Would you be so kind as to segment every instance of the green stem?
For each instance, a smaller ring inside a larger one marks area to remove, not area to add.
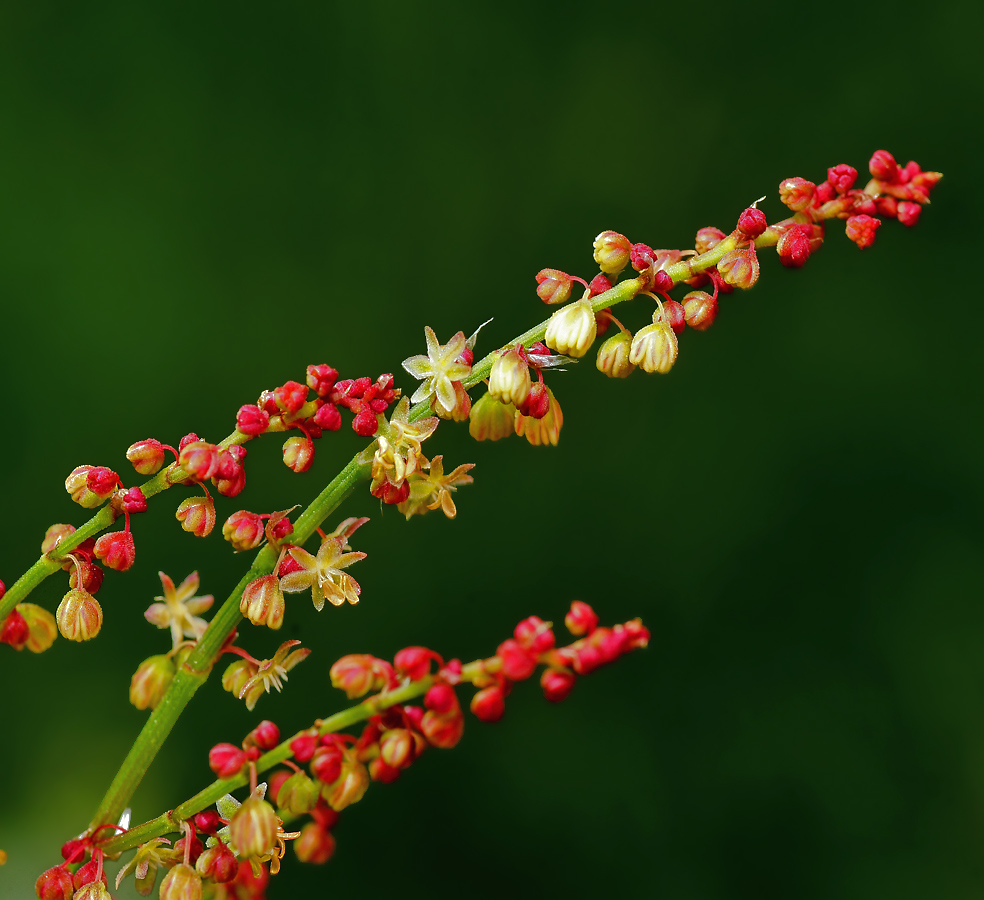
[[[174,809],[113,838],[101,846],[106,853],[115,854],[134,848],[156,837],[180,830],[180,823],[214,804],[225,795],[249,782],[248,770],[228,779],[219,779]],[[320,722],[318,729],[321,735],[335,732],[367,719],[381,710],[423,695],[435,680],[432,675],[388,692],[377,695],[360,704],[337,713]],[[293,755],[290,746],[292,741],[306,733],[306,729],[293,735],[259,758],[256,763],[257,772],[263,772],[283,762]]]

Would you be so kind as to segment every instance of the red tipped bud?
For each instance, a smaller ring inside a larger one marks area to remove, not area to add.
[[[196,871],[204,878],[208,878],[217,883],[226,883],[232,881],[238,872],[239,862],[225,843],[219,841],[213,846],[205,850],[198,858],[195,864]]]
[[[203,441],[197,440],[188,443],[181,450],[179,454],[179,464],[194,481],[203,481],[216,475],[219,465],[219,451],[216,445]]]
[[[265,432],[269,425],[270,416],[268,412],[255,405],[243,405],[237,413],[236,428],[240,433],[250,436],[256,436]]]
[[[192,821],[197,831],[203,833],[210,835],[214,834],[222,825],[218,812],[215,810],[205,810],[195,815]]]
[[[881,226],[881,220],[863,214],[849,217],[846,224],[846,233],[849,239],[856,243],[860,250],[871,247],[875,242],[877,229]]]
[[[787,267],[801,268],[808,259],[811,253],[811,241],[803,229],[794,225],[781,235],[777,244],[777,253],[782,264]]]
[[[716,298],[703,291],[692,291],[685,295],[682,303],[686,324],[695,329],[701,331],[708,329],[713,323],[718,311],[718,304]]]
[[[319,407],[313,419],[316,425],[324,430],[333,431],[337,431],[341,427],[342,421],[341,415],[337,407],[333,404],[329,402]]]
[[[307,401],[308,388],[294,381],[289,381],[274,390],[274,399],[278,408],[289,413],[297,413]]]
[[[571,604],[571,608],[565,617],[565,624],[571,634],[579,637],[590,633],[598,626],[599,618],[590,605],[582,601],[574,600]]]
[[[568,696],[574,687],[576,679],[575,674],[562,670],[547,668],[542,674],[540,681],[546,699],[550,702],[560,702]]]
[[[415,757],[415,745],[412,734],[407,728],[397,728],[386,731],[379,740],[380,752],[380,757],[385,764],[394,768],[403,768],[411,764]]]
[[[332,834],[316,822],[309,822],[301,830],[300,836],[294,841],[294,849],[298,859],[303,863],[323,864],[330,860],[336,850],[336,842]]]
[[[351,654],[342,657],[333,664],[330,670],[330,677],[333,687],[344,690],[349,699],[360,697],[371,691],[379,691],[386,687],[392,671],[389,663],[367,654]]]
[[[306,373],[306,385],[321,398],[328,396],[334,387],[338,376],[338,371],[326,364],[319,365],[308,365]]]
[[[555,647],[555,637],[550,623],[544,621],[536,616],[530,616],[519,623],[514,630],[514,636],[521,645],[537,654],[547,652]]]
[[[695,241],[695,247],[699,255],[711,250],[726,237],[725,233],[716,227],[708,226],[698,230]]]
[[[206,537],[214,528],[216,517],[214,503],[210,497],[206,496],[188,498],[181,502],[174,515],[184,530],[198,537]]]
[[[209,768],[220,778],[230,778],[239,773],[248,760],[246,752],[241,748],[229,743],[220,743],[211,748],[209,755]]]
[[[93,492],[103,498],[107,497],[115,491],[119,483],[119,476],[112,470],[106,467],[97,466],[89,470],[87,474],[87,487]]]
[[[20,603],[14,609],[22,616],[28,627],[28,636],[25,645],[30,652],[37,653],[43,652],[51,646],[57,633],[57,627],[55,618],[48,610],[31,603]]]
[[[80,642],[88,640],[96,636],[101,628],[103,617],[101,607],[96,599],[85,590],[76,588],[69,591],[61,601],[56,612],[56,620],[59,632],[66,639]]]
[[[505,711],[505,697],[502,689],[497,686],[493,686],[478,691],[472,698],[470,705],[471,711],[481,720],[487,722],[495,722],[501,719]]]
[[[598,273],[589,283],[589,297],[593,297],[611,289],[612,287],[612,281],[603,273]]]
[[[148,658],[141,663],[132,677],[129,692],[130,703],[138,709],[155,709],[170,686],[177,669],[172,659],[165,655],[157,655]]]
[[[316,749],[310,762],[310,769],[315,778],[327,785],[333,784],[341,775],[344,751],[338,744],[322,745]]]
[[[918,203],[907,201],[900,201],[897,205],[897,220],[907,227],[912,227],[916,225],[919,219],[923,207]]]
[[[846,164],[840,164],[836,166],[829,168],[827,173],[828,177],[827,179],[830,184],[839,195],[848,192],[853,186],[858,176],[857,170]]]
[[[59,865],[46,870],[37,880],[35,886],[37,897],[41,900],[71,900],[75,891],[72,876],[63,866]]]
[[[253,625],[264,626],[277,630],[282,626],[285,610],[285,599],[280,586],[280,580],[276,575],[270,574],[256,579],[249,583],[244,590],[240,602],[240,611]]]
[[[110,568],[119,571],[126,571],[132,566],[135,559],[135,547],[131,533],[127,531],[121,531],[104,534],[97,539],[94,548],[94,555]]]
[[[434,660],[441,664],[439,656],[427,648],[419,646],[411,646],[398,651],[394,659],[394,665],[399,674],[414,681],[422,679],[429,673],[431,660]]]
[[[65,484],[66,491],[70,494],[72,500],[85,508],[90,509],[100,505],[106,498],[95,493],[88,487],[88,474],[94,468],[90,466],[81,466],[74,469],[66,479]]]
[[[153,475],[161,469],[165,460],[165,451],[163,445],[155,439],[147,439],[131,444],[126,453],[126,457],[138,473],[144,475]]]
[[[767,229],[767,220],[765,214],[760,210],[754,207],[749,207],[744,210],[738,219],[737,230],[742,233],[745,239],[753,240],[762,234]]]
[[[22,613],[15,608],[7,617],[0,628],[0,642],[7,644],[20,652],[26,646],[30,633],[28,624]]]
[[[97,593],[102,583],[104,574],[102,569],[87,557],[78,555],[72,565],[69,576],[69,583],[71,588],[81,588],[91,594]]]
[[[537,284],[536,293],[543,302],[550,305],[558,305],[564,303],[570,298],[573,284],[571,276],[559,270],[553,269],[542,269],[535,277]]]
[[[463,734],[464,726],[464,720],[456,701],[454,710],[446,714],[440,714],[429,710],[423,716],[420,723],[420,728],[430,744],[438,748],[447,749],[453,748],[460,740]]]
[[[594,241],[594,259],[604,273],[610,275],[617,275],[629,263],[632,244],[625,236],[613,231],[606,231],[599,234]]]
[[[808,208],[813,202],[817,187],[814,183],[799,177],[786,179],[780,183],[779,188],[781,202],[794,212],[800,212]]]
[[[887,183],[892,183],[897,181],[900,175],[900,171],[896,161],[892,155],[887,151],[879,150],[874,153],[869,162],[869,171],[874,179]]]
[[[73,883],[77,891],[87,885],[97,885],[108,886],[108,880],[107,875],[97,858],[94,855],[89,861],[76,870],[73,876]]]
[[[54,524],[47,529],[41,545],[41,553],[46,554],[51,553],[63,539],[75,532],[75,527],[69,524]]]
[[[265,537],[263,520],[259,515],[245,510],[241,510],[232,514],[223,525],[222,533],[224,538],[231,543],[235,551],[240,552],[256,549]]]
[[[128,513],[132,514],[145,512],[147,509],[147,499],[141,488],[137,487],[130,487],[123,496],[123,509]]]
[[[663,307],[664,318],[673,330],[675,334],[679,334],[684,330],[686,323],[686,317],[684,308],[678,301],[672,300],[663,300]]]
[[[231,817],[229,825],[229,846],[240,858],[259,857],[273,853],[276,848],[276,837],[280,821],[270,803],[255,795],[250,795]]]
[[[751,288],[758,281],[760,267],[755,248],[737,249],[728,252],[717,262],[717,270],[725,283],[744,290]]]
[[[161,883],[159,896],[161,900],[200,900],[203,896],[203,886],[201,876],[190,866],[180,862],[167,873]]]
[[[457,708],[457,700],[454,689],[448,684],[444,682],[439,682],[431,687],[424,696],[424,703],[427,709],[439,714],[446,714]]]
[[[361,437],[370,437],[374,435],[378,428],[378,421],[375,413],[370,406],[364,405],[359,410],[354,417],[352,423],[353,431]]]
[[[510,639],[500,644],[496,654],[502,661],[502,674],[511,681],[520,681],[530,677],[535,670],[537,663],[536,654],[521,646],[516,640]]]

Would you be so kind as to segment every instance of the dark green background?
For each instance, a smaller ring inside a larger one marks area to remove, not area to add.
[[[376,786],[341,819],[337,857],[322,869],[288,863],[270,898],[313,895],[646,896],[713,898],[972,898],[984,891],[984,640],[980,394],[980,15],[966,2],[936,2],[929,13],[881,5],[801,5],[405,4],[103,4],[94,9],[37,2],[0,10],[0,290],[4,400],[0,469],[4,543],[0,575],[9,584],[34,559],[47,524],[85,519],[61,488],[74,465],[107,464],[126,474],[125,447],[149,435],[174,443],[190,429],[216,441],[230,432],[237,407],[317,362],[372,377],[422,349],[425,323],[445,339],[495,315],[479,346],[483,353],[544,316],[531,276],[546,265],[591,276],[591,238],[608,227],[655,246],[688,246],[698,226],[731,227],[740,209],[764,193],[767,216],[780,217],[776,186],[786,176],[821,179],[828,164],[864,164],[880,146],[947,175],[915,231],[887,222],[874,249],[860,254],[837,226],[804,271],[786,271],[767,253],[759,286],[726,299],[712,331],[685,334],[673,373],[610,383],[586,363],[550,379],[567,417],[559,448],[472,443],[463,428],[442,427],[428,450],[478,464],[453,524],[436,515],[406,523],[361,491],[338,514],[373,517],[358,537],[363,604],[316,615],[304,595],[292,599],[282,636],[245,628],[242,642],[259,656],[296,634],[315,650],[279,697],[262,698],[253,716],[212,681],[199,693],[133,804],[137,822],[172,807],[208,781],[207,747],[241,737],[263,716],[291,731],[344,705],[327,680],[328,665],[343,652],[391,653],[414,642],[466,659],[490,653],[518,619],[534,612],[559,623],[571,598],[590,600],[607,623],[641,615],[654,633],[650,648],[584,680],[564,705],[545,704],[535,684],[520,685],[496,727],[471,720],[457,750],[430,752],[394,786]],[[172,520],[180,487],[135,520],[137,567],[105,579],[103,633],[89,646],[60,641],[43,657],[0,655],[4,716],[0,894],[21,898],[67,836],[82,828],[145,716],[127,705],[129,673],[169,641],[141,618],[164,569],[177,580],[197,567],[204,591],[224,597],[246,565],[217,537],[198,543]],[[362,443],[348,429],[321,442],[313,471],[295,477],[280,464],[276,437],[250,445],[247,492],[218,513],[305,504]],[[67,586],[58,576],[31,597],[53,610]],[[644,304],[624,313],[631,328],[645,323]]]

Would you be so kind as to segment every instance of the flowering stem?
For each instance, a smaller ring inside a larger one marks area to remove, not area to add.
[[[101,846],[105,853],[114,854],[136,847],[156,837],[180,830],[180,823],[210,806],[225,795],[249,782],[249,773],[245,770],[232,778],[219,779],[174,809],[111,839]],[[380,694],[320,721],[318,728],[321,735],[338,731],[368,718],[382,710],[423,695],[434,682],[434,676],[428,676],[391,691]],[[263,772],[289,759],[293,754],[290,745],[294,739],[305,734],[306,730],[293,735],[259,758],[255,764],[255,771]]]

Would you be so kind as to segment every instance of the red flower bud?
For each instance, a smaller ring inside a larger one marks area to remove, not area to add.
[[[315,733],[305,733],[295,738],[289,745],[295,759],[300,763],[306,763],[312,758],[319,742],[319,736]]]
[[[429,673],[431,660],[436,660],[440,666],[440,659],[437,654],[427,648],[419,646],[411,646],[398,651],[394,659],[394,665],[399,674],[413,681],[422,679]]]
[[[175,515],[184,530],[198,537],[206,537],[214,528],[216,517],[214,503],[210,497],[206,496],[188,498],[181,502]]]
[[[399,769],[410,765],[415,757],[415,746],[412,734],[407,728],[397,728],[386,731],[379,740],[380,757],[386,765]]]
[[[765,214],[760,210],[754,207],[749,207],[744,210],[738,219],[737,230],[741,232],[745,239],[753,240],[762,234],[767,229],[767,220]]]
[[[100,862],[94,855],[89,861],[76,870],[73,876],[73,882],[76,892],[86,885],[101,882],[103,886],[108,887],[108,880],[107,875]]]
[[[481,720],[487,722],[495,722],[501,719],[505,711],[504,694],[501,688],[497,686],[493,686],[478,691],[472,698],[470,705],[471,711]]]
[[[794,212],[800,212],[808,208],[813,202],[817,187],[814,183],[799,177],[786,179],[780,183],[779,188],[781,202]]]
[[[660,269],[655,274],[653,278],[653,290],[665,293],[672,289],[674,285],[672,277],[664,270]]]
[[[535,616],[531,616],[519,623],[514,630],[514,636],[521,645],[537,654],[547,652],[555,647],[555,637],[550,624]]]
[[[97,593],[102,583],[104,575],[103,570],[86,556],[76,556],[77,563],[72,563],[69,576],[69,583],[71,588],[81,588],[91,594]]]
[[[848,191],[853,187],[858,175],[857,170],[846,164],[840,164],[827,170],[827,180],[838,194],[842,194]]]
[[[325,864],[333,855],[336,848],[336,841],[330,832],[316,822],[309,822],[301,830],[300,836],[294,841],[294,850],[300,862],[319,864]]]
[[[306,382],[309,388],[322,398],[326,397],[332,390],[338,377],[338,371],[326,364],[319,365],[308,365],[306,372]]]
[[[454,711],[447,714],[439,714],[433,711],[427,711],[423,716],[420,723],[420,728],[430,744],[438,748],[447,749],[453,748],[460,740],[463,734],[464,726],[464,718],[456,702],[456,707]]]
[[[695,247],[699,255],[711,250],[726,237],[725,233],[716,227],[708,226],[698,230],[695,241]]]
[[[71,874],[60,864],[47,870],[37,879],[35,887],[37,896],[41,900],[71,900],[75,890]]]
[[[27,642],[30,634],[29,626],[23,615],[15,608],[6,618],[0,628],[0,642],[10,645],[19,651],[23,649]],[[0,590],[0,596],[4,593]]]
[[[236,428],[240,433],[251,436],[256,436],[263,433],[268,428],[270,418],[269,413],[255,405],[243,405],[237,413]]]
[[[329,402],[319,407],[313,419],[318,426],[326,430],[333,431],[337,431],[341,427],[342,421],[341,415],[337,407],[333,404]]]
[[[126,453],[126,457],[138,473],[144,475],[152,475],[158,472],[164,464],[165,458],[165,451],[163,445],[155,439],[148,439],[131,444]]]
[[[525,400],[518,408],[523,415],[536,419],[541,419],[549,412],[550,404],[549,392],[544,382],[537,382],[532,384]]]
[[[308,388],[294,381],[289,381],[274,390],[274,399],[279,409],[292,413],[298,412],[307,400]]]
[[[135,558],[135,547],[131,533],[127,531],[105,533],[97,539],[94,548],[94,555],[109,567],[117,571],[126,571],[133,565]]]
[[[816,185],[815,200],[813,205],[822,205],[834,199],[837,195],[835,188],[829,181],[826,180]]]
[[[692,291],[684,296],[682,305],[686,324],[695,329],[701,331],[705,330],[711,326],[717,314],[718,308],[717,300],[711,295],[703,291]]]
[[[243,749],[229,743],[220,743],[211,748],[209,755],[209,768],[220,778],[230,778],[239,773],[247,761],[247,754]]]
[[[204,846],[201,840],[196,836],[192,836],[190,843],[189,856],[191,865],[194,865],[204,850]],[[176,841],[173,848],[176,854],[183,856],[188,837],[183,837]]]
[[[897,220],[907,227],[912,227],[916,225],[919,219],[923,207],[918,203],[907,201],[899,201],[897,207]]]
[[[97,466],[89,470],[87,474],[87,485],[90,490],[101,497],[106,498],[115,491],[119,481],[119,476],[112,470],[106,467]]]
[[[606,291],[612,289],[612,281],[603,273],[598,273],[589,283],[589,297],[593,297]]]
[[[147,509],[147,499],[140,487],[132,487],[123,495],[123,509],[128,513],[132,514],[145,512]]]
[[[223,537],[232,544],[234,551],[241,552],[256,549],[265,537],[263,520],[259,515],[245,510],[241,510],[232,514],[225,522],[222,529]]]
[[[196,871],[204,878],[208,878],[217,883],[227,883],[233,880],[238,872],[239,862],[226,844],[220,841],[213,846],[205,850],[198,858],[195,864]]]
[[[205,810],[195,815],[192,821],[197,831],[203,833],[211,835],[215,833],[222,825],[218,812],[214,810]]]
[[[846,224],[846,233],[849,239],[855,242],[860,249],[867,249],[875,243],[877,229],[881,226],[881,220],[863,214],[849,217]]]
[[[758,281],[760,267],[755,248],[748,248],[728,251],[717,263],[717,271],[725,283],[744,290],[750,289]]]
[[[280,731],[278,726],[273,722],[269,720],[262,720],[249,734],[244,743],[254,745],[264,751],[269,751],[278,745],[280,741]]]
[[[633,269],[637,271],[642,272],[654,265],[656,257],[654,249],[643,243],[637,243],[631,246],[630,257],[630,263]]]
[[[801,268],[808,259],[811,253],[811,241],[802,228],[794,225],[781,235],[777,244],[777,253],[782,264],[787,267]]]
[[[869,171],[874,179],[887,183],[893,183],[899,180],[900,170],[895,159],[888,151],[879,150],[874,153],[869,162]]]
[[[341,774],[344,752],[340,745],[335,744],[328,746],[321,746],[316,749],[310,762],[310,769],[313,776],[325,784],[332,784],[338,780]]]
[[[570,299],[573,281],[570,275],[559,270],[546,268],[541,270],[535,277],[537,284],[536,293],[543,302],[550,305],[559,305]]]
[[[530,677],[535,670],[537,663],[536,655],[522,646],[516,640],[510,639],[500,644],[496,654],[502,661],[502,674],[511,681],[520,681]]]
[[[426,692],[424,699],[424,703],[427,708],[439,714],[447,714],[457,707],[457,699],[454,689],[448,684],[444,682],[437,682]]]
[[[562,670],[547,668],[541,675],[540,683],[546,699],[550,702],[560,702],[568,696],[574,687],[576,679],[572,673]]]
[[[179,454],[179,464],[194,481],[204,481],[216,474],[219,464],[219,452],[216,445],[204,441],[196,440],[184,445]]]
[[[675,333],[679,334],[684,330],[686,323],[686,314],[682,304],[674,300],[663,301],[664,320],[668,322]]]
[[[599,618],[590,605],[582,601],[574,600],[571,605],[571,609],[565,617],[565,624],[572,635],[579,636],[589,634],[598,626]]]

